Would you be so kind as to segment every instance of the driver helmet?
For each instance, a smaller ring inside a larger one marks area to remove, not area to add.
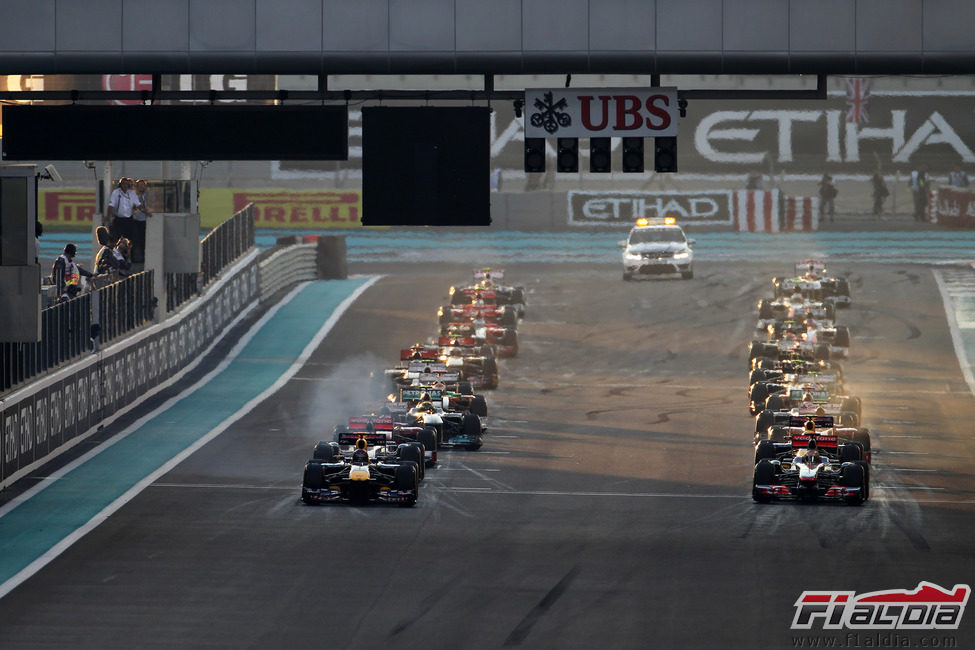
[[[815,423],[812,419],[808,419],[804,424],[804,431],[808,433],[815,433]],[[810,439],[810,449],[816,448],[815,439]]]
[[[356,442],[356,448],[352,455],[352,464],[357,465],[367,465],[369,462],[369,458],[368,453],[365,448],[367,443],[365,439],[360,437]]]

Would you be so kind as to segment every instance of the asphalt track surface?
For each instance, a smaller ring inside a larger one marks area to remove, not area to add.
[[[294,377],[262,404],[163,476],[0,601],[0,647],[467,648],[788,648],[800,637],[826,636],[847,643],[846,633],[792,632],[793,604],[803,589],[912,589],[922,580],[944,586],[971,584],[975,565],[975,476],[972,472],[975,400],[960,370],[932,268],[920,265],[834,264],[830,271],[851,277],[855,305],[838,316],[855,334],[846,376],[874,436],[873,498],[864,506],[751,502],[753,420],[746,411],[746,349],[756,319],[755,305],[782,264],[701,262],[693,279],[622,283],[616,264],[507,264],[508,276],[529,288],[528,312],[519,330],[521,354],[501,363],[501,386],[488,394],[490,431],[480,452],[444,451],[439,467],[428,470],[416,508],[304,506],[297,499],[303,461],[337,421],[382,392],[374,377],[405,346],[434,334],[435,312],[451,282],[467,278],[470,264],[351,265],[351,273],[387,273],[360,296]],[[975,624],[968,615],[957,630],[934,633],[960,648],[975,647]],[[915,644],[931,634],[898,632]],[[327,313],[306,314],[323,323]]]

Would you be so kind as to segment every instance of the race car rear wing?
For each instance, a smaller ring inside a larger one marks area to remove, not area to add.
[[[824,261],[811,259],[796,261],[795,268],[795,274],[799,276],[803,275],[807,272],[812,271],[822,275],[826,268],[826,264]]]
[[[411,359],[416,352],[419,352],[420,360],[436,360],[438,356],[438,350],[434,348],[429,348],[425,347],[401,349],[400,354],[400,360],[403,361]]]
[[[365,439],[367,446],[382,446],[386,445],[388,439],[386,435],[373,433],[340,433],[338,437],[338,443],[341,445],[355,445],[357,441],[361,438]]]
[[[811,419],[814,423],[817,429],[824,428],[830,428],[834,427],[834,416],[824,415],[823,416],[803,417],[799,417],[795,416],[791,417],[788,426],[793,427],[800,428],[804,427],[805,423]]]
[[[819,448],[832,449],[836,449],[838,445],[838,440],[836,435],[824,435],[814,434],[811,436],[808,434],[796,434],[791,437],[792,448],[802,448],[807,447],[811,438],[814,437]]]
[[[476,339],[473,337],[456,337],[440,336],[437,343],[441,346],[472,347],[476,346]]]
[[[498,281],[502,281],[504,278],[504,269],[482,268],[473,270],[473,276],[475,281],[479,281],[487,279]]]
[[[424,393],[427,393],[432,401],[440,401],[443,393],[442,389],[419,387],[413,387],[409,388],[403,388],[400,392],[400,401],[404,402],[413,401],[418,401]]]
[[[353,432],[367,432],[372,424],[372,430],[385,432],[392,430],[394,423],[393,417],[388,416],[360,416],[356,417],[350,417],[348,421],[348,428]]]

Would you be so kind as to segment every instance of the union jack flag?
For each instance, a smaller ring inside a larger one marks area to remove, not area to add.
[[[869,119],[867,108],[870,93],[869,89],[870,85],[870,80],[861,78],[846,78],[847,87],[846,102],[848,108],[846,116],[846,122],[860,125],[869,123]]]

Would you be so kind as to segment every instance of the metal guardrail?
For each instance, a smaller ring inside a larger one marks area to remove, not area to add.
[[[100,342],[107,342],[144,325],[152,320],[155,301],[152,291],[153,271],[146,271],[125,278],[87,294],[56,304],[41,311],[41,342],[0,343],[0,394],[52,369],[92,352],[92,324],[100,322]]]
[[[260,270],[259,278],[260,298],[261,302],[265,302],[280,290],[298,283],[318,278],[317,255],[317,242],[288,246],[271,252],[259,262]]]
[[[254,208],[252,203],[247,206],[208,233],[201,242],[201,289],[209,284],[219,273],[247,250],[254,246],[255,237]]]

